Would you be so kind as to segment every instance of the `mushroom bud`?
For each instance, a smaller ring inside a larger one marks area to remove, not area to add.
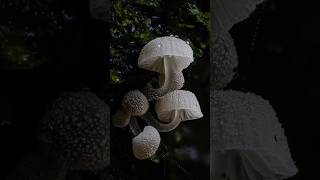
[[[164,79],[162,84],[160,88],[156,89],[149,85],[145,87],[142,91],[146,96],[149,101],[156,99],[164,95],[169,92],[182,88],[184,81],[182,70],[189,66],[192,61],[193,63],[193,52],[191,47],[184,41],[180,39],[173,37],[161,37],[153,40],[144,46],[140,53],[138,60],[138,66],[144,69],[160,73],[160,76]]]
[[[296,174],[297,169],[292,159],[286,137],[284,131],[279,122],[275,112],[269,102],[254,94],[229,90],[227,91],[214,91],[210,104],[211,109],[212,135],[213,157],[213,167],[215,167],[213,173],[213,179],[219,179],[221,173],[225,173],[230,179],[248,180],[265,179],[286,179]]]
[[[128,125],[130,121],[130,117],[133,116],[140,116],[144,114],[145,114],[149,107],[149,103],[147,99],[144,94],[143,94],[138,90],[132,90],[134,91],[130,91],[123,97],[122,102],[122,109],[116,112],[112,119],[113,125],[117,127],[124,127]]]
[[[162,97],[157,100],[155,106],[155,110],[160,121],[159,121],[154,118],[152,118],[150,114],[146,114],[144,118],[148,123],[156,128],[161,132],[166,132],[170,131],[174,129],[179,125],[181,121],[194,120],[203,117],[200,107],[199,103],[196,97],[192,92],[183,90],[176,90],[169,93]]]
[[[132,141],[133,153],[136,158],[142,160],[147,159],[153,156],[156,152],[159,147],[161,141],[159,132],[154,128],[151,126],[146,126],[142,132],[138,135],[132,139]]]

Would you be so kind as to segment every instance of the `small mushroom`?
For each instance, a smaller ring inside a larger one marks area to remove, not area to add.
[[[56,157],[60,157],[64,160],[66,160],[69,168],[75,170],[91,170],[93,171],[102,169],[110,164],[110,128],[110,118],[109,114],[110,110],[108,105],[107,105],[99,98],[94,94],[88,91],[82,91],[78,92],[74,92],[64,93],[54,101],[47,111],[44,117],[40,123],[39,132],[39,140],[42,147],[47,147],[48,151],[57,153]]]
[[[184,90],[176,90],[169,93],[162,97],[157,100],[155,106],[155,110],[160,121],[159,121],[154,118],[152,118],[150,114],[146,114],[144,118],[148,123],[156,128],[161,132],[166,132],[170,131],[174,129],[179,125],[181,121],[194,120],[203,117],[200,107],[199,103],[196,97],[192,92]]]
[[[213,128],[211,132],[213,151],[212,150],[213,162],[213,167],[218,167],[213,170],[213,179],[218,179],[222,173],[226,173],[231,179],[247,180],[285,179],[295,175],[297,173],[297,169],[292,159],[286,137],[284,131],[279,122],[275,112],[270,103],[261,97],[251,93],[245,93],[231,90],[223,91],[214,91],[210,101],[211,123]]]
[[[143,89],[142,91],[146,96],[149,101],[156,99],[162,96],[171,91],[180,89],[183,85],[184,81],[182,70],[189,66],[193,61],[193,52],[191,47],[184,41],[180,39],[173,37],[166,37],[168,36],[154,39],[144,46],[140,53],[138,60],[138,66],[141,68],[152,71],[159,72],[162,79],[161,87],[157,89],[153,88],[150,84]]]
[[[225,33],[220,33],[216,39],[212,44],[211,49],[211,64],[210,62],[211,68],[211,78],[210,82],[213,89],[221,89],[227,86],[232,80],[234,78],[235,72],[234,70],[238,67],[238,58],[236,49],[233,40],[231,36],[228,32],[223,32]]]
[[[159,147],[161,139],[160,136],[159,132],[153,127],[151,126],[146,126],[142,132],[138,135],[132,139],[132,141],[133,153],[136,158],[142,160],[147,159],[153,156],[156,152]]]
[[[134,91],[130,91],[123,97],[122,102],[122,109],[118,111],[113,115],[112,120],[114,126],[122,128],[128,125],[130,121],[130,117],[133,116],[140,116],[146,113],[149,107],[149,103],[147,99],[144,94],[143,94],[138,90],[132,90]]]

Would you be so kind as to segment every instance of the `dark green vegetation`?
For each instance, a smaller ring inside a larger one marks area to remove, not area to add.
[[[161,133],[162,142],[160,146],[160,149],[152,160],[139,161],[134,158],[131,150],[131,140],[133,136],[130,132],[129,128],[123,129],[113,128],[111,134],[111,159],[113,172],[124,179],[132,180],[141,179],[166,179],[170,180],[183,179],[209,179],[209,159],[210,155],[209,148],[209,61],[209,34],[208,30],[209,24],[209,1],[181,0],[174,1],[164,0],[141,0],[137,1],[129,0],[113,0],[110,28],[111,42],[110,54],[111,58],[110,63],[110,77],[111,82],[110,93],[110,100],[113,113],[120,107],[120,102],[123,95],[131,89],[141,88],[152,78],[157,77],[156,73],[140,69],[136,66],[139,54],[143,46],[156,37],[167,36],[174,36],[189,42],[194,52],[194,62],[184,71],[185,83],[184,89],[189,90],[195,93],[200,103],[204,118],[180,124],[178,128],[168,133]],[[138,118],[141,127],[145,125],[144,121]],[[151,102],[150,109],[153,109],[153,102]]]

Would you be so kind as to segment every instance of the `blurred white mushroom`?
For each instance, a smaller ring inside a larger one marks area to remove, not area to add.
[[[236,49],[233,40],[231,36],[228,32],[223,32],[225,33],[220,33],[215,42],[212,44],[211,48],[211,74],[210,78],[211,78],[210,82],[211,88],[216,89],[221,89],[225,87],[231,82],[234,77],[235,73],[235,70],[238,66],[238,59]]]
[[[183,90],[176,90],[169,93],[162,97],[157,100],[155,106],[155,110],[160,121],[157,120],[149,115],[144,118],[148,123],[156,128],[161,132],[166,132],[170,131],[174,129],[178,126],[181,121],[194,120],[203,117],[200,107],[199,103],[196,97],[192,92]]]
[[[210,45],[211,49],[211,66],[212,70],[211,79],[211,87],[215,89],[221,89],[227,86],[229,82],[233,79],[234,75],[234,70],[238,65],[238,59],[236,49],[229,31],[234,25],[242,21],[248,17],[250,13],[254,11],[256,7],[259,3],[263,2],[263,0],[236,0],[238,1],[230,0],[213,0],[212,4],[211,31]]]
[[[113,115],[112,120],[113,125],[117,127],[124,127],[128,125],[130,121],[130,117],[133,116],[140,116],[146,113],[149,107],[149,103],[146,97],[138,90],[132,90],[134,91],[130,91],[123,97],[122,102],[122,109],[118,111]]]
[[[242,21],[247,18],[250,14],[252,12],[256,9],[256,6],[264,1],[265,0],[236,0],[238,1],[230,0],[213,0],[213,7],[212,12],[214,16],[215,20],[218,24],[221,27],[227,31],[229,31],[233,26],[234,25]]]
[[[142,132],[138,135],[132,139],[132,141],[133,153],[136,158],[142,160],[147,159],[153,156],[156,152],[159,147],[161,139],[160,136],[159,132],[154,128],[151,126],[146,126]]]
[[[285,179],[294,175],[297,173],[297,169],[292,159],[285,134],[283,129],[278,121],[276,114],[269,102],[258,96],[251,93],[246,93],[230,90],[228,91],[214,91],[211,100],[211,110],[212,136],[213,160],[212,164],[213,170],[213,177],[210,179],[218,180],[226,178],[241,180],[256,180]]]
[[[138,61],[138,66],[141,68],[152,71],[159,72],[162,79],[161,87],[157,89],[153,88],[150,84],[142,90],[146,96],[148,100],[153,100],[158,98],[164,95],[169,92],[182,88],[184,81],[182,70],[189,66],[192,61],[193,63],[193,52],[191,47],[184,41],[175,37],[161,37],[153,40],[144,46],[140,53]]]

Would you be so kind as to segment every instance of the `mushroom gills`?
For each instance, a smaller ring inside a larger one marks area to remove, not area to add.
[[[142,119],[146,121],[149,125],[154,127],[160,132],[167,132],[171,131],[176,128],[180,124],[181,120],[180,118],[174,118],[171,122],[167,123],[165,123],[161,122],[152,116],[150,112],[147,112],[145,115],[141,116]],[[177,114],[176,115],[177,117]]]

